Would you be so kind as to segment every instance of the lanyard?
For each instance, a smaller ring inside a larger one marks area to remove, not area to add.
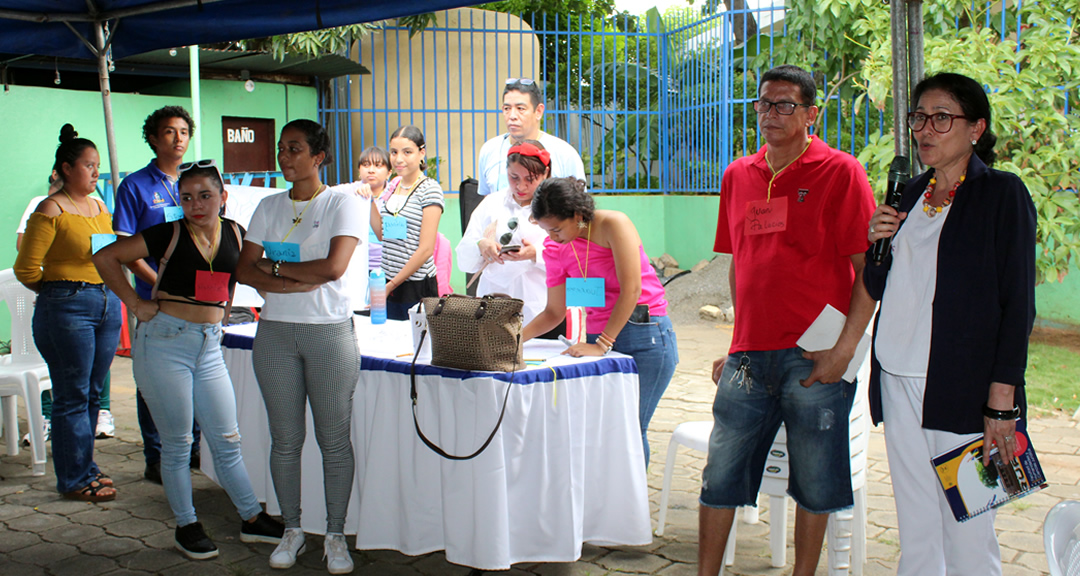
[[[317,197],[327,186],[323,185],[317,191],[308,201],[308,203],[298,215],[295,207],[296,201],[292,198],[291,191],[289,193],[292,204],[292,208],[294,213],[294,217],[292,221],[292,225],[282,240],[283,243],[302,221],[302,218],[307,209],[312,205]]]
[[[79,207],[65,190],[62,190],[66,197],[76,210],[79,216],[83,217],[88,219],[95,232],[101,233],[97,223],[96,217],[92,217],[87,215],[84,215]]]
[[[211,275],[213,274],[212,261],[219,242],[220,242],[221,218],[219,217],[213,234],[211,243],[208,246],[208,252],[204,252],[198,240],[198,238],[187,219],[183,219],[190,236],[197,249],[200,254],[208,264]]]
[[[167,175],[162,177],[161,183],[163,187],[166,191],[169,197],[172,201],[174,206],[180,206],[180,203],[178,199],[174,194],[174,192],[178,186],[178,183],[173,185],[175,187],[171,189],[168,184],[170,181]]]
[[[769,181],[767,191],[767,202],[771,201],[771,191],[775,180],[781,172],[798,160],[806,153],[812,140],[808,137],[806,145],[800,154],[778,170],[775,170],[770,162],[766,150],[765,159],[767,164],[772,172],[772,175]]]
[[[405,207],[417,188],[419,187],[420,183],[427,179],[426,175],[418,179],[416,183],[414,183],[401,207],[395,212],[390,211],[388,207],[386,207],[386,203],[384,203],[384,207],[389,214],[396,218]]]
[[[587,270],[589,254],[589,251],[591,247],[591,224],[590,222],[587,236],[587,240],[585,264],[584,269],[582,269],[582,265],[574,247],[573,243],[571,243],[571,248],[572,250],[578,265],[579,271],[582,275],[581,278],[587,278]]]

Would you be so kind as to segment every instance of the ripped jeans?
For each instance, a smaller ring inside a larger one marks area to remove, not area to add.
[[[710,439],[707,465],[704,470],[700,504],[716,508],[755,505],[769,451],[781,422],[786,426],[789,464],[788,494],[804,509],[815,514],[828,513],[853,506],[850,476],[849,440],[849,416],[856,390],[855,383],[814,384],[808,389],[799,383],[812,372],[813,362],[802,357],[802,350],[796,347],[782,350],[739,352],[728,356],[719,382],[713,408],[714,425]]]
[[[234,390],[221,353],[222,328],[220,324],[196,324],[159,312],[152,320],[139,323],[133,348],[133,370],[136,382],[160,433],[162,448],[161,470],[164,489],[178,526],[185,526],[197,521],[192,499],[190,464],[192,437],[192,419],[197,419],[201,426],[203,440],[210,449],[218,482],[227,492],[242,519],[249,519],[263,511],[254,493],[242,459]]]

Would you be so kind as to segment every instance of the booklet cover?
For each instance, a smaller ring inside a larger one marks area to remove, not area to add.
[[[991,447],[991,466],[984,467],[982,461],[984,442],[982,437],[957,447],[933,458],[932,462],[956,519],[962,522],[1013,500],[1047,487],[1046,479],[1033,447],[1019,421],[1015,437],[1017,445],[1016,456],[1011,464],[1006,464],[999,455],[997,446]]]

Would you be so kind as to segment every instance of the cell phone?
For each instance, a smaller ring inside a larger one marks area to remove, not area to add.
[[[519,252],[521,248],[521,245],[513,244],[508,245],[500,247],[500,254],[503,254],[511,252]]]

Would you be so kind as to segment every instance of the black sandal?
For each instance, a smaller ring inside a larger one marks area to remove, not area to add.
[[[62,494],[65,499],[97,503],[102,502],[111,501],[115,499],[117,495],[116,490],[96,480],[82,489]],[[106,491],[112,491],[108,494]]]
[[[95,480],[105,487],[113,487],[114,483],[112,479],[108,475],[104,473],[99,471],[95,476]]]

